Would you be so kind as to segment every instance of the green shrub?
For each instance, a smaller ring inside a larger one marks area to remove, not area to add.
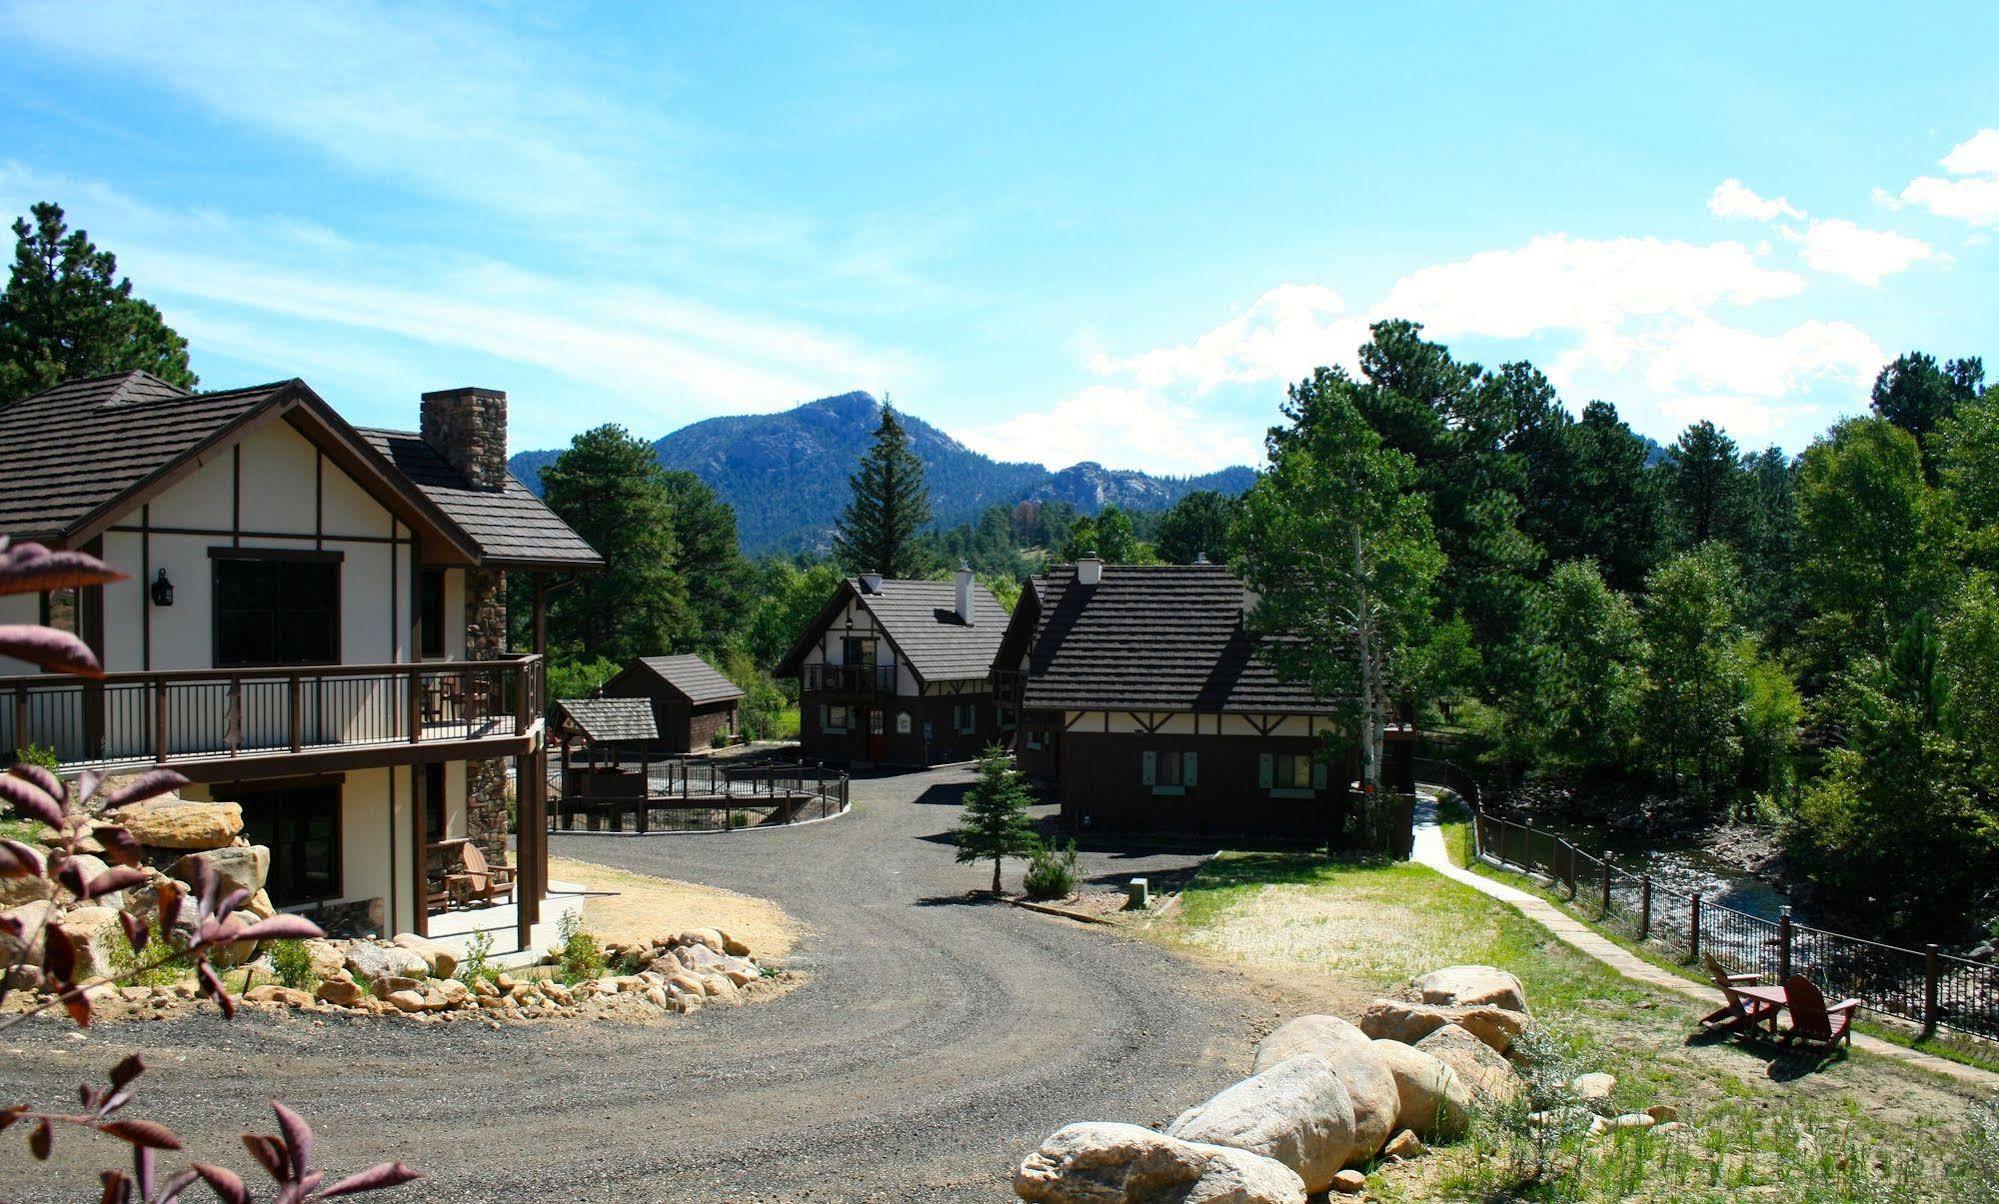
[[[607,964],[603,950],[596,936],[582,929],[580,916],[572,912],[564,915],[558,926],[558,933],[561,939],[560,975],[565,984],[572,984],[600,977],[604,974]]]
[[[33,744],[14,750],[14,761],[19,764],[34,765],[54,771],[60,769],[60,760],[54,747]]]
[[[727,747],[731,742],[730,733],[718,729],[711,737],[711,748],[719,749]]]
[[[318,984],[311,953],[302,939],[284,939],[272,943],[269,954],[273,970],[283,985],[300,990],[310,990]]]
[[[175,984],[192,969],[191,963],[179,955],[162,958],[165,952],[180,947],[163,929],[156,914],[149,923],[149,939],[143,957],[134,951],[122,928],[109,934],[106,951],[112,978],[122,978],[153,962],[160,962],[127,980],[130,985],[145,986],[165,986]]]
[[[1076,892],[1076,877],[1074,870],[1077,859],[1076,845],[1072,839],[1066,846],[1047,846],[1034,853],[1023,879],[1023,886],[1030,898],[1041,900],[1064,898]]]
[[[493,940],[492,933],[482,930],[475,933],[468,943],[466,956],[459,962],[456,977],[470,987],[480,978],[497,976],[497,970],[489,966]]]
[[[749,826],[751,818],[748,814],[739,812],[732,814],[729,821],[731,828],[743,828]]]

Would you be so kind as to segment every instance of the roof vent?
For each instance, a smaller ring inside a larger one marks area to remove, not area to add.
[[[1087,553],[1076,561],[1077,581],[1085,586],[1096,586],[1100,581],[1104,562],[1093,553]]]
[[[870,571],[861,573],[860,578],[861,589],[863,593],[875,595],[881,594],[884,580],[883,574],[879,571]]]
[[[1197,553],[1193,562],[1195,565],[1206,565],[1210,563],[1205,551]]]

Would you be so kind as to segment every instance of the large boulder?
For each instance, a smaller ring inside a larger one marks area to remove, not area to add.
[[[109,821],[122,825],[142,844],[156,848],[195,850],[217,849],[230,846],[243,830],[241,806],[232,802],[195,802],[170,799],[157,800],[121,809],[106,816]]]
[[[1397,1126],[1398,1096],[1392,1074],[1369,1037],[1349,1021],[1330,1015],[1305,1015],[1280,1026],[1258,1045],[1253,1069],[1259,1072],[1305,1052],[1326,1057],[1344,1084],[1353,1106],[1355,1129],[1355,1153],[1349,1161],[1354,1165],[1374,1156]]]
[[[98,976],[108,976],[114,972],[115,953],[129,950],[116,908],[100,906],[86,906],[73,909],[59,917],[56,922],[70,939],[78,954],[76,981]]]
[[[1511,1065],[1487,1044],[1455,1024],[1436,1029],[1413,1047],[1429,1054],[1456,1072],[1475,1092],[1509,1102],[1518,1096],[1519,1084]]]
[[[50,912],[54,906],[50,900],[42,899],[20,904],[0,912],[10,921],[9,925],[0,928],[0,966],[10,965],[18,960],[38,967],[42,959],[44,927]]]
[[[1036,1204],[1305,1204],[1307,1192],[1300,1176],[1278,1161],[1243,1150],[1182,1140],[1134,1125],[1096,1122],[1067,1125],[1048,1138],[1018,1169],[1013,1182],[1018,1197]]]
[[[457,955],[446,946],[415,934],[404,932],[394,936],[391,943],[396,947],[415,954],[424,960],[429,975],[434,978],[449,979],[455,974],[458,963]]]
[[[344,966],[353,974],[371,979],[393,976],[421,978],[429,974],[429,965],[422,957],[410,951],[392,945],[357,942],[347,948]]]
[[[1464,1132],[1473,1100],[1471,1088],[1453,1069],[1432,1054],[1396,1040],[1376,1039],[1375,1043],[1395,1081],[1399,1098],[1398,1125],[1427,1139],[1453,1138]]]
[[[1358,1026],[1370,1038],[1394,1040],[1411,1045],[1446,1024],[1455,1024],[1471,1032],[1503,1055],[1528,1025],[1530,1019],[1523,1013],[1494,1006],[1450,1007],[1392,999],[1378,998],[1363,1015]]]
[[[1491,1006],[1525,1014],[1529,1012],[1524,990],[1518,978],[1508,971],[1486,965],[1459,965],[1436,970],[1413,980],[1412,987],[1421,1001],[1432,1005],[1466,1007]]]
[[[0,911],[51,898],[56,888],[50,879],[37,874],[14,877],[0,877]]]
[[[204,863],[215,872],[221,881],[223,894],[240,889],[253,896],[264,889],[270,865],[270,849],[261,845],[225,847],[194,852],[180,858],[171,869],[172,876],[189,884],[194,883],[198,864]]]
[[[1325,1056],[1309,1053],[1290,1058],[1235,1084],[1204,1103],[1185,1111],[1166,1131],[1179,1139],[1246,1150],[1278,1160],[1299,1175],[1309,1193],[1326,1190],[1335,1175],[1353,1159],[1356,1151],[1353,1105],[1343,1082]],[[1371,1148],[1361,1153],[1362,1160],[1374,1153]]]

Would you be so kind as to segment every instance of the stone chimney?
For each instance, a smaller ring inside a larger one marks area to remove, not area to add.
[[[967,626],[973,626],[974,574],[968,563],[962,562],[955,575],[955,602],[956,612],[961,623]]]
[[[422,393],[420,437],[477,488],[497,490],[504,487],[507,477],[507,408],[505,392],[490,389],[469,387]]]
[[[881,594],[884,578],[882,573],[877,570],[860,573],[860,581],[861,591],[866,594],[875,595]]]
[[[1094,587],[1100,582],[1104,562],[1093,553],[1088,553],[1078,559],[1076,566],[1078,584]]]

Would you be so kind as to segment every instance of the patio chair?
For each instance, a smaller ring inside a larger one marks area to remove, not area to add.
[[[1732,974],[1711,955],[1704,955],[1705,965],[1715,985],[1723,993],[1724,1005],[1701,1019],[1699,1024],[1713,1032],[1741,1032],[1753,1029],[1767,1022],[1774,1027],[1777,1014],[1783,1010],[1783,1004],[1744,993],[1744,988],[1756,987],[1760,976],[1755,974]]]
[[[458,906],[465,907],[491,904],[495,899],[511,901],[516,885],[516,870],[506,867],[490,868],[476,845],[468,843],[463,847],[463,871],[446,876],[446,890]]]
[[[1843,1042],[1850,1046],[1850,1028],[1854,1016],[1861,1004],[1859,999],[1850,998],[1828,1007],[1820,989],[1807,978],[1801,975],[1790,978],[1785,984],[1786,1007],[1791,1017],[1790,1026],[1784,1035],[1786,1040],[1796,1040],[1806,1044],[1833,1048]]]

